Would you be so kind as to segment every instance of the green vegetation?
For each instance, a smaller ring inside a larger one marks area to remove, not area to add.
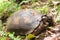
[[[28,8],[31,8],[37,10],[43,14],[49,13],[47,12],[49,11],[53,10],[53,14],[55,12],[54,16],[55,14],[56,16],[55,20],[56,19],[55,21],[57,21],[55,22],[60,21],[60,13],[59,15],[60,11],[60,4],[56,3],[54,3],[54,0],[50,0],[45,2],[43,2],[39,0],[30,0],[32,1],[28,0],[24,0],[19,3],[20,4],[16,3],[19,1],[14,2],[16,1],[12,0],[7,1],[9,0],[3,1],[5,0],[0,0],[0,40],[10,40],[8,39],[15,40],[21,40],[25,38],[28,38],[30,40],[30,39],[36,37],[34,35],[30,34],[29,35],[25,37],[26,36],[20,36],[20,35],[16,37],[15,38],[14,33],[6,33],[5,30],[7,23],[6,21],[4,22],[2,22],[2,18],[5,17],[3,18],[8,17],[8,18],[4,19],[5,20],[6,20],[10,17],[9,16],[11,15],[18,10],[20,10],[22,7],[23,3],[25,3],[25,1],[28,5],[27,4]],[[60,2],[59,0],[58,2]],[[29,3],[29,2],[30,2],[31,3]],[[54,11],[55,10],[57,11]],[[50,10],[50,9],[51,9],[51,10]]]

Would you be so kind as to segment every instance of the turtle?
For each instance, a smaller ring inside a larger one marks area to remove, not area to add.
[[[33,33],[34,30],[37,28],[38,28],[39,31],[39,27],[41,30],[42,28],[40,28],[40,24],[44,23],[45,25],[48,24],[49,22],[47,21],[48,20],[48,17],[46,15],[44,15],[39,12],[33,9],[22,9],[17,11],[18,11],[12,14],[8,19],[7,21],[7,27],[6,27],[6,30],[7,32],[15,32],[15,34],[17,34],[17,35],[26,35],[30,33]],[[45,24],[44,22],[46,22]],[[49,20],[51,20],[49,19]],[[50,18],[50,17],[49,17]],[[47,22],[48,22],[48,23]],[[35,35],[36,35],[36,34]]]

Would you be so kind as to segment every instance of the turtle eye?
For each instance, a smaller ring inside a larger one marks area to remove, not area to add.
[[[48,16],[47,18],[47,15],[43,15],[41,18],[43,19],[41,20],[47,20]]]

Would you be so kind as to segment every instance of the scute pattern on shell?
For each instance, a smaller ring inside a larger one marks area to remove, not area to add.
[[[7,31],[14,32],[24,35],[24,34],[28,34],[29,33],[33,30],[38,26],[39,22],[41,19],[42,14],[41,14],[38,12],[32,9],[22,9],[20,10],[15,13],[8,19],[7,24]]]

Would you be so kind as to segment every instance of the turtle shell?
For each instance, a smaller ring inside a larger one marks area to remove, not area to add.
[[[31,9],[22,9],[18,11],[11,16],[10,17],[9,19],[8,17],[7,26],[7,31],[12,32],[18,33],[22,35],[25,35],[31,32],[32,31],[38,26],[41,19],[42,14],[41,14],[35,10]]]

